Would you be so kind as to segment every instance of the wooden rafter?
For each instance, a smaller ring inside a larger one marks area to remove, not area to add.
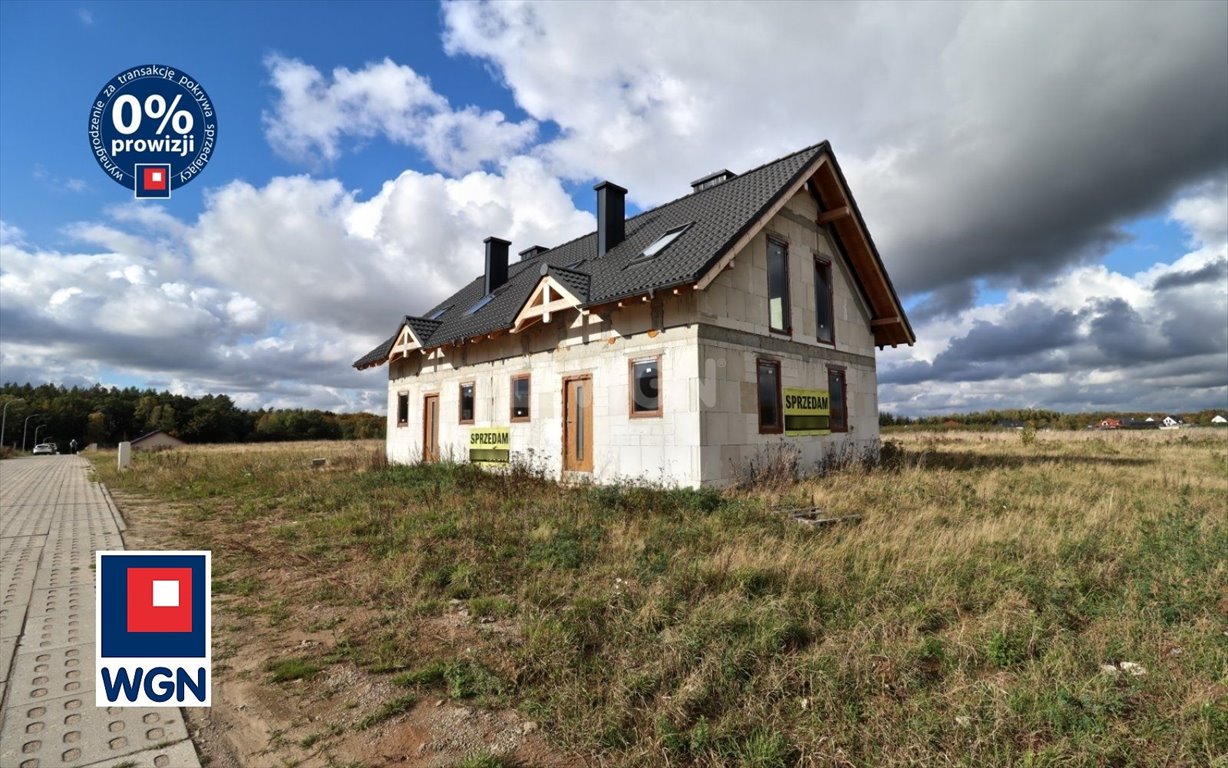
[[[827,211],[820,212],[817,218],[818,225],[825,225],[847,217],[851,216],[852,212],[850,207],[846,205]]]

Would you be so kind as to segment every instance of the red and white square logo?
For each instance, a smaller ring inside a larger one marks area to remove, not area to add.
[[[127,632],[192,632],[192,568],[128,568],[127,573]]]
[[[165,190],[168,182],[166,168],[156,166],[154,167],[144,167],[142,170],[144,175],[143,186],[146,190]]]

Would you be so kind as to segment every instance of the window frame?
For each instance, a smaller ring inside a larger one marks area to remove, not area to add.
[[[767,301],[768,327],[770,332],[779,334],[792,336],[791,294],[789,280],[789,246],[788,241],[781,237],[774,235],[767,235],[765,253],[767,260]],[[781,328],[773,326],[771,312],[772,292],[771,247],[774,243],[784,251],[783,267],[784,265],[783,286],[784,294],[782,298],[782,320],[785,326]]]
[[[465,425],[472,425],[475,423],[476,411],[476,381],[467,381],[459,383],[458,388],[458,424]],[[472,389],[472,394],[471,415],[469,419],[465,419],[463,415],[464,388],[468,386]]]
[[[815,319],[816,323],[815,336],[818,343],[836,347],[834,287],[834,266],[832,260],[820,255],[816,254],[814,258],[815,264]],[[818,290],[820,273],[826,276],[826,290],[828,306],[830,310],[831,338],[825,341],[819,334],[819,321]]]
[[[782,434],[784,430],[783,406],[781,372],[781,361],[768,358],[756,358],[756,405],[758,429],[759,434]],[[764,426],[761,404],[761,371],[764,366],[774,367],[775,375],[776,425]]]
[[[629,418],[660,418],[663,414],[663,394],[661,384],[661,365],[662,355],[658,354],[654,356],[631,357],[628,361],[628,408]],[[647,411],[636,411],[635,406],[636,388],[635,365],[645,363],[655,361],[658,382],[657,391],[657,406],[655,410]]]
[[[409,401],[409,393],[407,390],[397,391],[396,416],[396,428],[402,428],[407,427],[409,423],[410,412]],[[403,411],[405,418],[400,418]],[[405,408],[401,408],[403,402]]]
[[[509,401],[509,419],[511,423],[519,423],[530,422],[532,417],[531,394],[532,390],[531,379],[531,373],[527,372],[513,375],[510,378]],[[527,398],[526,408],[527,414],[524,416],[515,416],[516,406],[515,407],[516,398],[516,382],[520,380],[525,380],[527,384],[526,400]]]
[[[843,366],[827,365],[829,404],[829,430],[833,433],[847,433],[849,429],[849,396],[847,384],[847,369]],[[832,395],[832,383],[837,377],[840,381],[840,390],[842,394],[842,423],[838,428],[834,422],[834,399]]]

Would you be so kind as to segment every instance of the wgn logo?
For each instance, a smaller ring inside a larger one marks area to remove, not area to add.
[[[97,552],[96,557],[96,643],[97,651],[96,706],[211,706],[211,552]]]

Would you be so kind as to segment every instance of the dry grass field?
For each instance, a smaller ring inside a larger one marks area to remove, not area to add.
[[[268,738],[272,764],[379,763],[390,754],[353,749],[358,741],[391,744],[426,708],[444,700],[537,723],[544,753],[506,752],[531,763],[534,754],[599,765],[858,765],[1228,765],[1228,431],[1194,430],[1159,433],[1041,433],[1028,443],[1017,433],[891,434],[882,467],[841,469],[820,478],[716,493],[633,487],[560,487],[523,471],[500,476],[457,465],[383,467],[379,443],[204,448],[138,456],[131,471],[116,472],[112,453],[97,456],[98,474],[121,498],[164,499],[165,543],[213,550],[220,674],[225,680],[229,650],[295,628],[321,639],[291,651],[269,642],[252,682],[290,699],[305,696],[301,680],[361,679],[378,681],[372,701],[342,696]],[[834,516],[860,515],[860,523],[814,528],[789,520],[774,509],[815,505]],[[512,764],[493,743],[467,747],[470,765]],[[316,455],[330,458],[324,470],[309,467]]]

